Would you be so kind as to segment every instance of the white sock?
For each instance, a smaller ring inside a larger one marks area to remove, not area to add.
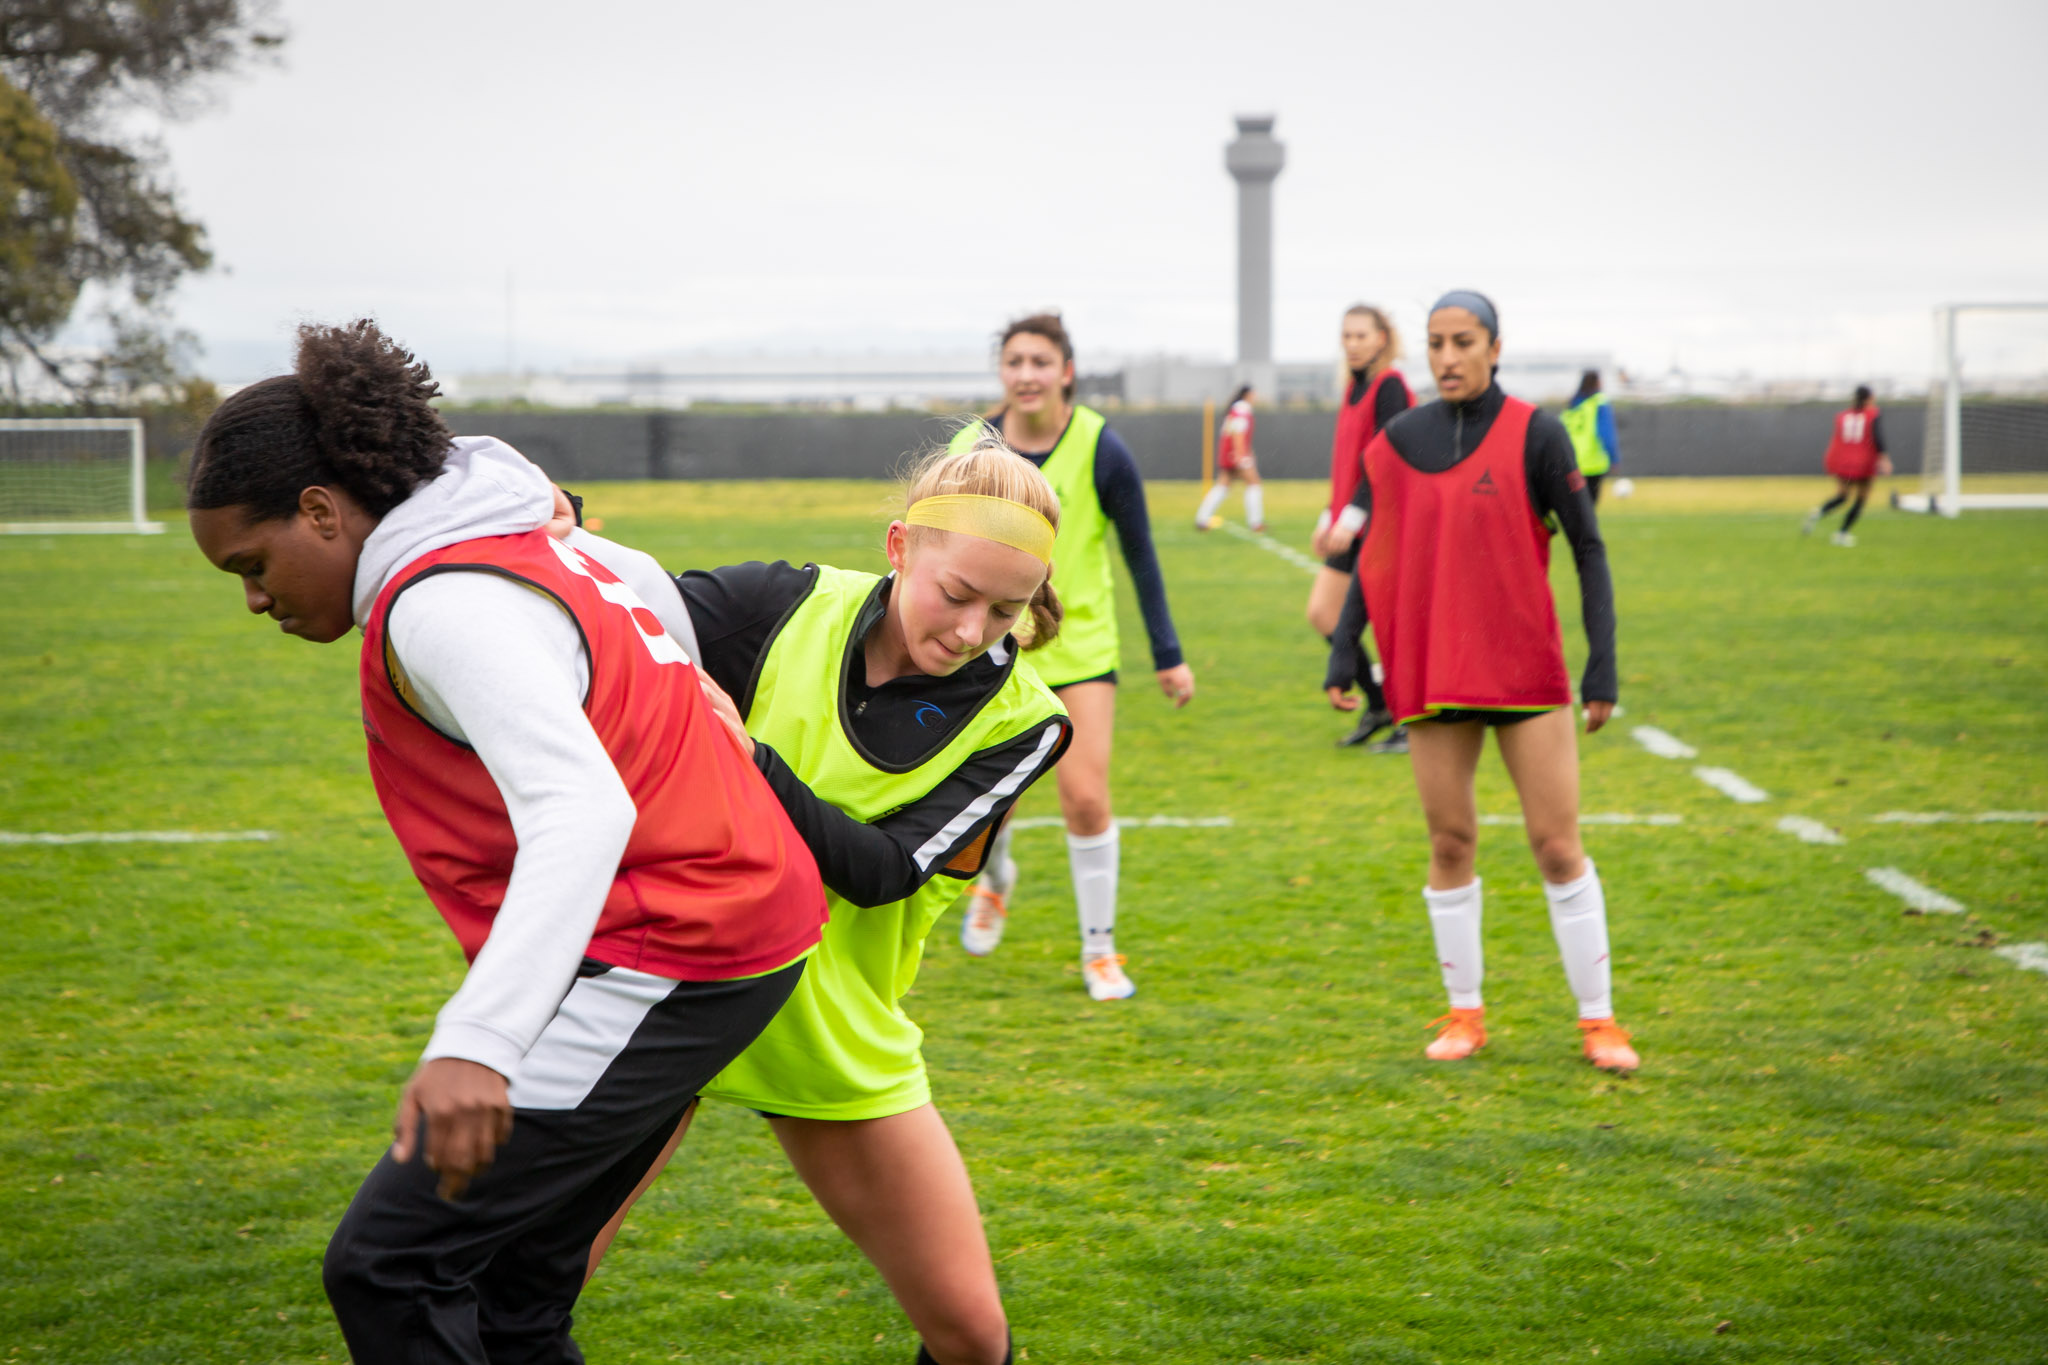
[[[1221,505],[1227,495],[1229,486],[1226,482],[1219,480],[1213,484],[1198,508],[1195,519],[1198,524],[1206,524]]]
[[[991,841],[986,853],[982,870],[978,880],[990,890],[1003,897],[1007,898],[1015,886],[1018,870],[1010,852],[1012,831],[1012,822],[1006,819],[1003,826]]]
[[[1468,886],[1447,890],[1424,889],[1435,944],[1451,1006],[1460,1010],[1482,1007],[1483,952],[1481,942],[1482,906],[1482,880],[1476,877]]]
[[[1247,488],[1245,495],[1246,518],[1249,525],[1257,527],[1264,525],[1263,508],[1263,493],[1261,485],[1252,485]]]
[[[1113,953],[1120,851],[1119,830],[1113,823],[1107,831],[1093,836],[1067,835],[1071,872],[1085,957]]]
[[[1593,862],[1588,858],[1584,875],[1567,884],[1544,884],[1555,937],[1571,990],[1578,1001],[1580,1018],[1609,1018],[1613,1014],[1609,944],[1603,889]]]

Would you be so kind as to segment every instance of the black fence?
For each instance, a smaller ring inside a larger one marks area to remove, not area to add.
[[[564,480],[886,477],[900,468],[906,456],[944,441],[958,420],[919,414],[620,412],[453,409],[444,414],[458,435],[497,435]],[[1624,473],[1636,476],[1818,475],[1837,404],[1684,403],[1616,406]],[[1984,467],[2048,472],[2048,403],[1965,403],[1966,448],[1984,454]],[[1109,417],[1150,479],[1192,479],[1200,476],[1201,414],[1198,409],[1113,412]],[[1260,413],[1255,442],[1263,474],[1276,478],[1325,478],[1335,417],[1331,411],[1270,410]],[[1918,401],[1897,404],[1883,413],[1883,433],[1897,468],[1908,473],[1920,467],[1927,406]],[[151,422],[151,455],[172,455],[189,446],[190,435]]]

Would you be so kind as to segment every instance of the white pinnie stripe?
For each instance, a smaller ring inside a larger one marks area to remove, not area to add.
[[[1768,793],[1750,783],[1731,770],[1718,767],[1700,766],[1693,769],[1694,775],[1704,782],[1737,802],[1749,804],[1760,803],[1769,799]]]
[[[2014,811],[1992,811],[1969,815],[1944,811],[1922,812],[1888,811],[1870,817],[1873,823],[1930,824],[1952,822],[1987,823],[2026,823],[2031,824],[2048,822],[2048,812]]]
[[[1263,533],[1255,532],[1234,522],[1225,522],[1225,529],[1243,539],[1249,540],[1293,565],[1313,575],[1323,567],[1322,563]]]
[[[2048,973],[2048,943],[2035,941],[1996,947],[1993,952],[2023,969]]]
[[[0,831],[0,845],[52,845],[154,843],[213,843],[275,840],[278,834],[265,830],[242,831],[110,831],[67,833],[17,832]]]
[[[1229,828],[1234,823],[1230,817],[1183,817],[1155,815],[1148,817],[1119,817],[1113,822],[1121,829],[1144,828]],[[1020,830],[1029,829],[1063,827],[1064,823],[1062,817],[1047,816],[1017,819],[1011,822],[1011,828]]]
[[[1058,721],[1046,725],[1038,745],[990,790],[973,800],[917,850],[914,859],[920,871],[928,870],[933,860],[964,836],[969,829],[986,817],[998,801],[1021,789],[1040,766],[1059,738],[1063,727]]]
[[[1643,747],[1654,755],[1669,759],[1689,759],[1699,756],[1696,749],[1659,728],[1647,725],[1634,727],[1630,734]]]
[[[1866,878],[1872,883],[1904,900],[1910,908],[1926,913],[1958,914],[1966,909],[1961,903],[1925,885],[1898,869],[1889,866],[1866,869]]]
[[[1792,834],[1803,842],[1811,844],[1840,845],[1846,841],[1837,831],[1821,822],[1804,816],[1789,815],[1778,820],[1776,828],[1781,831]]]
[[[1683,823],[1683,815],[1667,813],[1638,814],[1593,812],[1581,814],[1578,818],[1580,826],[1650,826],[1663,827],[1676,826]],[[1482,814],[1480,820],[1481,825],[1518,826],[1524,822],[1518,815]]]

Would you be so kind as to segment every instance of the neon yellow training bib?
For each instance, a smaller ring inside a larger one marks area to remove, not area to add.
[[[774,1114],[813,1119],[858,1120],[905,1112],[927,1103],[931,1093],[920,1049],[922,1032],[898,1003],[916,979],[926,935],[937,918],[960,894],[964,884],[937,873],[908,899],[876,907],[857,907],[828,890],[829,922],[795,992],[763,1033],[701,1093]],[[1065,711],[1029,668],[1011,667],[1007,678],[937,754],[907,772],[892,772],[864,756],[849,737],[842,681],[848,668],[865,667],[854,629],[879,580],[871,574],[821,567],[813,589],[780,627],[764,659],[747,715],[748,733],[772,747],[818,796],[859,821],[872,822],[923,798],[976,754],[1012,741]]]
[[[1561,421],[1574,447],[1577,463],[1582,474],[1592,478],[1605,474],[1610,468],[1610,458],[1598,435],[1598,413],[1609,404],[1607,394],[1596,393],[1583,402],[1563,410]]]
[[[1110,523],[1095,492],[1095,462],[1100,436],[1107,422],[1098,411],[1076,404],[1065,432],[1041,468],[1060,501],[1061,515],[1053,550],[1053,587],[1065,610],[1059,635],[1051,644],[1030,654],[1030,664],[1049,686],[1058,687],[1100,676],[1118,669],[1120,650],[1113,576],[1105,537]],[[977,430],[970,425],[954,436],[950,448],[959,451],[971,447]]]

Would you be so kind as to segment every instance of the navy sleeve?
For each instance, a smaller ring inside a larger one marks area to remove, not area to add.
[[[1103,510],[1114,525],[1147,630],[1155,670],[1174,668],[1185,660],[1170,614],[1164,583],[1151,536],[1143,484],[1133,456],[1117,434],[1106,426],[1099,437],[1094,473],[1096,494]]]
[[[1872,417],[1871,424],[1871,433],[1874,449],[1881,455],[1887,453],[1882,427],[1881,415]]]
[[[1580,585],[1582,613],[1589,651],[1579,693],[1583,701],[1617,701],[1618,673],[1615,652],[1616,623],[1612,579],[1593,504],[1568,434],[1556,417],[1540,411],[1530,419],[1525,447],[1525,475],[1538,515],[1555,522],[1572,548]]]
[[[1609,458],[1610,465],[1617,466],[1622,462],[1618,442],[1618,423],[1611,405],[1603,404],[1597,414],[1596,430],[1597,435]]]

